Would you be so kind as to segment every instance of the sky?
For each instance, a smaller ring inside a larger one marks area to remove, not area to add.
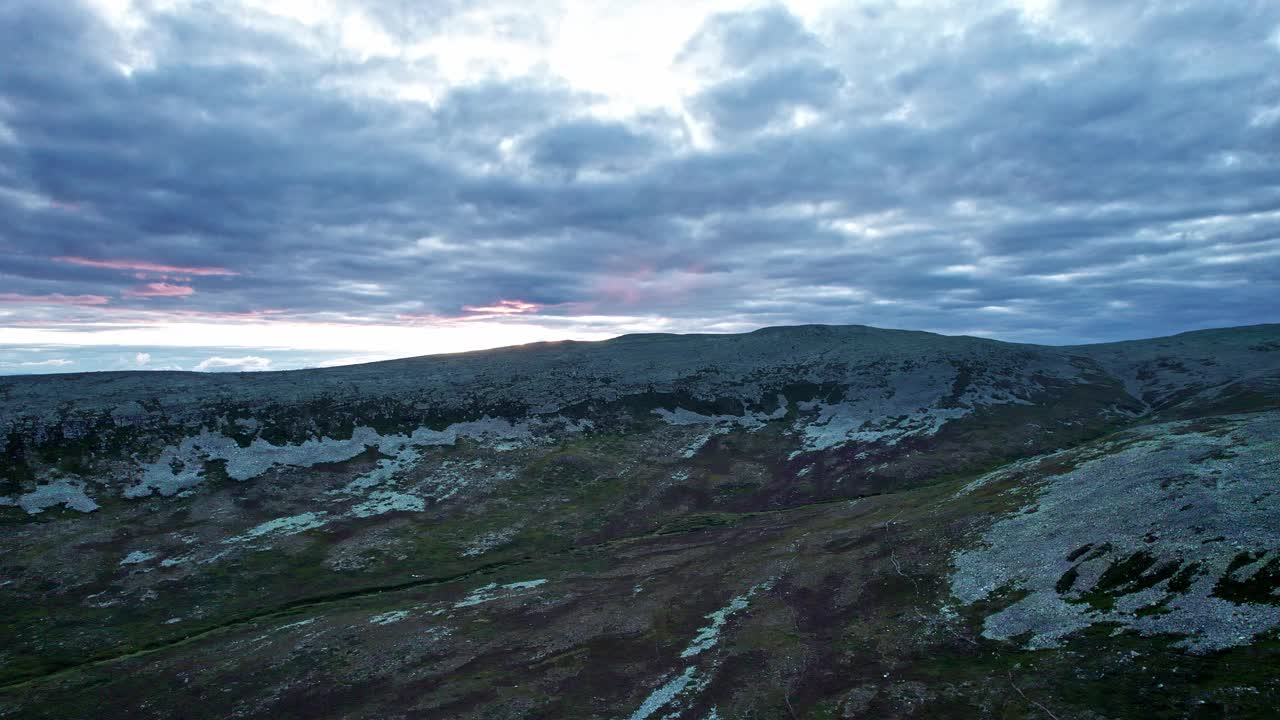
[[[130,369],[267,370],[331,365],[558,339],[601,339],[628,332],[735,332],[798,323],[860,324],[1054,344],[1106,341],[1280,320],[1280,4],[1270,0],[1000,0],[738,3],[713,0],[433,0],[8,0],[0,4],[0,374]]]

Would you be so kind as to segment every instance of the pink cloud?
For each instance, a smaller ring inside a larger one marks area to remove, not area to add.
[[[131,297],[179,297],[192,295],[196,292],[192,287],[160,282],[158,283],[150,283],[125,291],[125,295]]]
[[[31,295],[11,293],[0,293],[0,302],[11,303],[57,305],[105,305],[110,301],[107,297],[99,295],[66,295],[57,293],[41,295]]]
[[[132,260],[99,260],[75,256],[57,256],[51,260],[83,266],[130,271],[135,271],[135,276],[143,272],[158,273],[172,273],[195,276],[234,276],[240,273],[226,268],[210,266],[178,266]]]
[[[597,278],[592,289],[595,302],[590,304],[620,305],[627,306],[657,300],[663,302],[684,302],[688,297],[721,281],[702,264],[696,263],[682,267],[659,270],[647,263],[637,263],[632,267],[621,271],[608,273]]]

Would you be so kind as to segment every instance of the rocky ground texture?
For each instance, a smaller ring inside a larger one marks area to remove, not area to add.
[[[991,718],[1272,717],[1280,696],[1280,329],[1274,324],[1096,346],[1046,347],[860,327],[777,327],[743,335],[632,335],[601,343],[557,343],[320,370],[250,374],[116,373],[0,378],[0,718],[38,718]]]

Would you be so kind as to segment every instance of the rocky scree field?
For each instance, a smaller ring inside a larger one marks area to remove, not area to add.
[[[0,717],[29,718],[991,718],[1274,717],[1280,685],[1280,325],[1195,332],[1168,338],[1079,347],[1046,347],[860,327],[796,326],[736,335],[634,335],[599,343],[555,343],[320,370],[246,374],[100,373],[0,379]]]

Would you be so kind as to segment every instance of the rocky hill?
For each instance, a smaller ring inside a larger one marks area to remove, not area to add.
[[[0,379],[0,717],[400,718],[1268,717],[1280,696],[1280,324],[1102,345],[1047,347],[861,327],[776,327],[742,335],[633,335],[599,343],[554,343],[319,370],[250,374],[98,373]]]

